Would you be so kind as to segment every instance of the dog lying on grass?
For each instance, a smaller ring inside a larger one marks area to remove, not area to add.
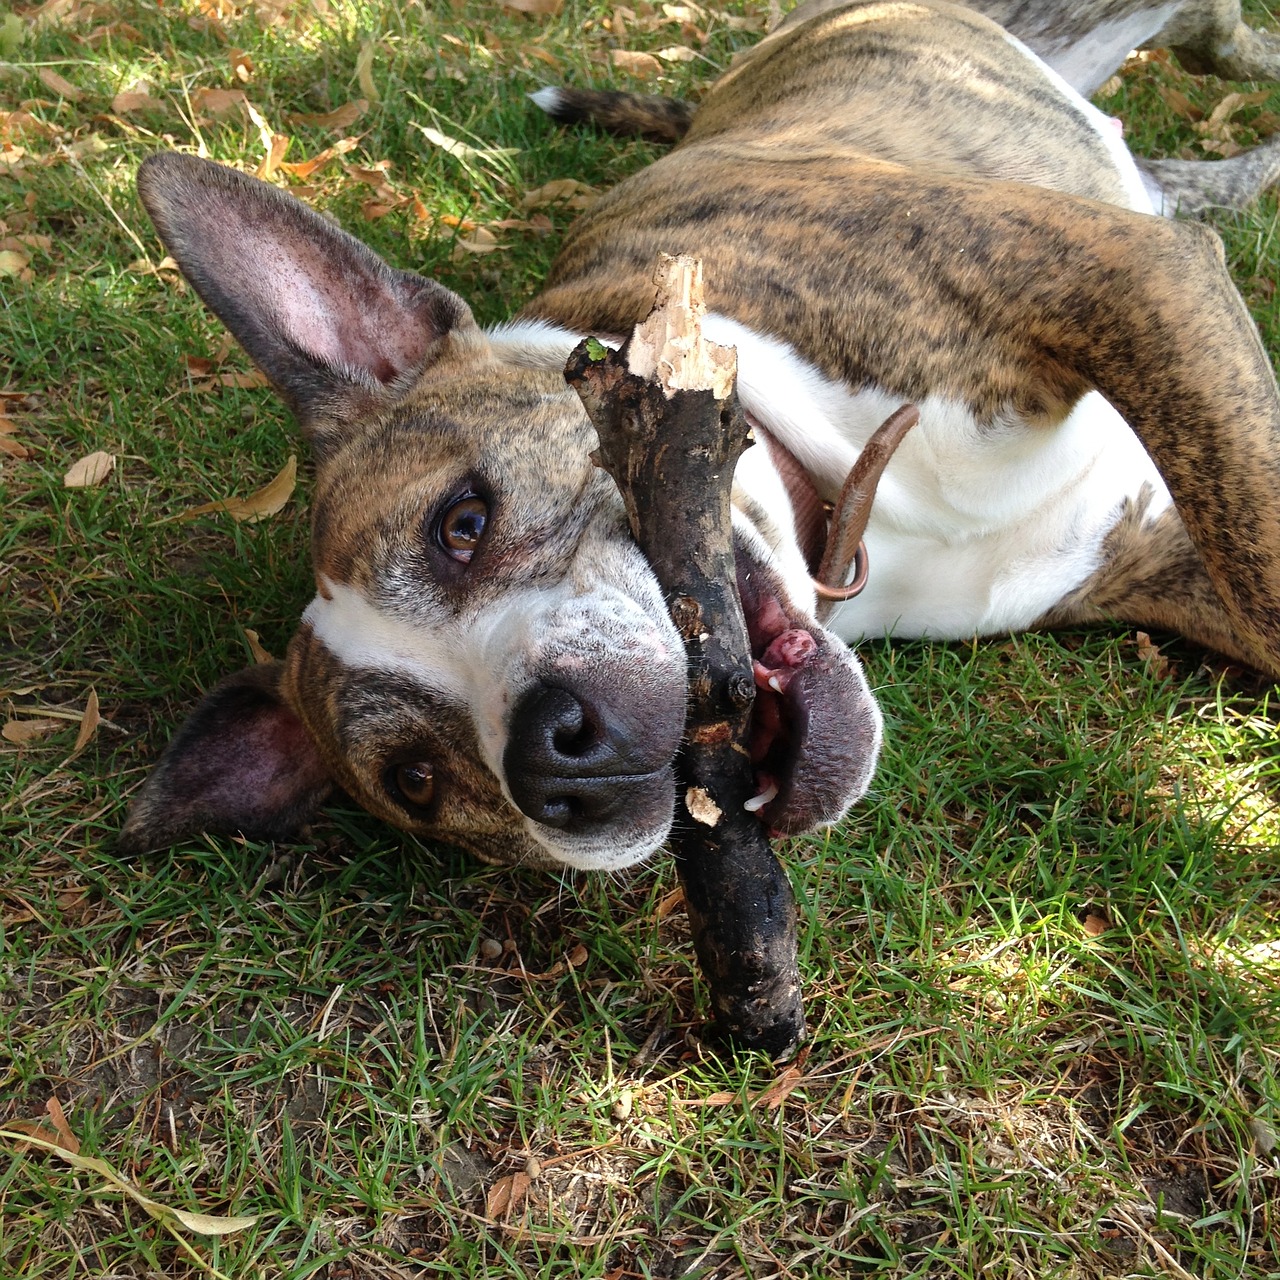
[[[1269,361],[1210,231],[1153,215],[1179,206],[1248,200],[1276,176],[1271,147],[1221,162],[1135,163],[1114,124],[1076,92],[1102,81],[1132,44],[1158,32],[1175,7],[1043,5],[1010,20],[1062,74],[982,13],[933,0],[804,6],[683,114],[678,147],[604,196],[575,223],[541,293],[507,325],[482,333],[464,301],[432,281],[390,267],[329,221],[272,187],[191,156],[155,155],[139,173],[141,195],[171,255],[296,413],[316,457],[312,548],[317,590],[283,661],[230,676],[193,712],[136,798],[121,839],[128,850],[163,846],[203,829],[278,837],[310,819],[336,786],[397,827],[468,848],[486,860],[608,870],[638,863],[662,844],[673,822],[672,759],[680,744],[686,695],[684,654],[650,570],[627,535],[617,490],[591,463],[594,435],[561,370],[582,334],[621,337],[650,309],[657,252],[688,252],[704,260],[710,340],[738,347],[739,394],[759,433],[735,475],[736,558],[758,676],[755,809],[774,831],[797,832],[839,819],[869,786],[880,739],[880,714],[848,642],[867,635],[958,637],[1111,620],[1172,629],[1274,676],[1280,672],[1280,401]],[[821,502],[835,496],[870,431],[906,400],[921,414],[881,483],[866,541],[872,569],[866,593],[817,622],[812,572],[822,548]],[[569,95],[540,96],[552,113],[571,113]]]

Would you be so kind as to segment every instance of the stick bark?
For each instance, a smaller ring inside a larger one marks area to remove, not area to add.
[[[689,703],[684,744],[676,762],[679,798],[671,842],[688,909],[696,952],[708,985],[716,1039],[779,1056],[796,1046],[805,1032],[797,959],[797,923],[793,891],[759,820],[743,806],[757,788],[746,744],[755,690],[748,639],[737,590],[729,503],[734,469],[750,435],[733,389],[737,352],[703,340],[701,265],[695,258],[664,258],[658,271],[659,306],[617,353],[588,338],[572,353],[565,371],[597,430],[600,446],[596,461],[611,473],[622,495],[632,533],[657,577],[686,647],[689,666]]]

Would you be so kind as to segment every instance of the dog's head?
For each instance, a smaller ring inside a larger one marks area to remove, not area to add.
[[[217,685],[178,733],[136,799],[121,839],[126,850],[159,847],[201,830],[282,836],[312,816],[335,785],[392,825],[467,848],[487,860],[611,870],[641,860],[663,843],[674,818],[673,758],[681,740],[686,704],[686,657],[651,570],[627,533],[621,500],[610,478],[591,464],[595,432],[562,375],[565,341],[486,337],[462,300],[432,281],[394,269],[332,223],[272,187],[203,160],[168,154],[148,160],[138,178],[143,201],[184,274],[261,367],[304,427],[315,455],[312,549],[317,589],[283,661],[248,669]],[[761,818],[788,832],[835,819],[866,790],[879,744],[879,717],[855,658],[793,601],[766,542],[742,523],[738,570],[763,686],[755,755],[774,796],[761,803]],[[778,639],[799,630],[814,642],[797,645]]]

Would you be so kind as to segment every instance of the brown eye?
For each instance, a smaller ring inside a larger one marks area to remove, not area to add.
[[[455,502],[443,514],[438,525],[437,539],[442,549],[453,558],[463,563],[469,563],[487,525],[488,504],[477,495],[468,495]]]
[[[425,808],[429,806],[434,794],[434,781],[433,770],[428,763],[420,761],[396,765],[391,773],[396,797],[414,808]]]

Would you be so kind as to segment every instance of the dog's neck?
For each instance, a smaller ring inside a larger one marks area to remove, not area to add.
[[[796,540],[812,576],[817,574],[825,549],[831,505],[822,499],[811,477],[797,458],[749,412],[744,413],[757,442],[767,448],[770,458],[786,489],[791,503]]]

